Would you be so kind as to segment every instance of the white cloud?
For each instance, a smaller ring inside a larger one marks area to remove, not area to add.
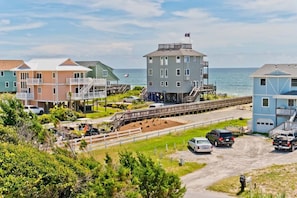
[[[0,26],[0,32],[4,32],[19,31],[23,30],[34,29],[39,28],[45,25],[45,23],[39,22],[36,22],[32,23],[24,24],[16,25],[4,26]]]
[[[1,19],[0,21],[0,25],[9,25],[10,24],[10,20],[8,19]]]

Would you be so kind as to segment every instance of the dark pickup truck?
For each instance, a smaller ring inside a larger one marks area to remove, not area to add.
[[[297,132],[284,132],[275,136],[273,140],[273,145],[276,151],[277,150],[288,150],[292,152],[297,148]]]

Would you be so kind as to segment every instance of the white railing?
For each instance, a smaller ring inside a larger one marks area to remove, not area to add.
[[[97,92],[80,93],[72,93],[70,97],[69,93],[66,93],[66,96],[67,100],[75,100],[90,99],[101,98],[105,98],[106,96],[106,91],[99,91]]]
[[[66,84],[77,85],[85,84],[89,84],[92,80],[92,78],[67,78],[66,80]]]
[[[187,130],[216,123],[225,121],[232,120],[235,118],[233,117],[227,117],[221,119],[211,120],[207,122],[199,123],[194,123],[183,125],[178,127],[174,127],[167,129],[160,130],[151,132],[141,133],[137,132],[133,134],[131,131],[129,135],[120,134],[122,135],[120,136],[115,137],[114,133],[115,134],[121,132],[115,132],[103,135],[99,135],[98,137],[101,137],[101,141],[96,142],[95,136],[90,136],[92,137],[92,141],[89,139],[85,141],[88,143],[87,149],[90,150],[102,149],[110,147],[138,141],[145,140],[156,137],[173,133],[181,133]],[[76,150],[80,149],[79,148],[80,143],[80,139],[76,139],[69,141],[70,145]],[[59,143],[58,145],[64,145],[60,143]],[[127,134],[127,130],[125,133]]]
[[[279,115],[283,115],[292,116],[296,110],[294,109],[289,109],[277,108],[276,110],[276,114]]]
[[[16,94],[16,98],[22,100],[33,100],[34,98],[34,93],[29,93],[21,92],[17,92]]]
[[[30,85],[39,85],[43,83],[43,82],[41,78],[30,78],[26,79],[27,84]]]

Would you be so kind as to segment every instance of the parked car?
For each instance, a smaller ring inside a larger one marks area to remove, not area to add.
[[[164,105],[164,103],[152,103],[154,104],[150,104],[149,107],[150,108],[154,108],[163,107]]]
[[[36,106],[32,105],[25,105],[24,107],[24,111],[28,113],[31,112],[36,114],[41,115],[44,113],[44,109],[41,107]]]
[[[287,131],[285,131],[277,135],[273,138],[273,145],[275,148],[275,150],[287,150],[293,152],[297,147],[297,132]]]
[[[195,137],[191,139],[188,142],[188,147],[190,148],[195,152],[204,152],[211,153],[213,149],[213,146],[212,145],[207,138],[201,137]]]
[[[223,145],[231,147],[234,143],[234,137],[231,131],[223,129],[213,129],[215,130],[211,130],[208,134],[207,132],[206,137],[215,147]]]
[[[138,102],[140,101],[140,98],[136,96],[130,96],[125,98],[124,97],[123,102],[129,103]]]

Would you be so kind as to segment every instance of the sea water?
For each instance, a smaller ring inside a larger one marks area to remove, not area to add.
[[[259,68],[209,68],[209,75],[208,84],[212,84],[216,86],[218,94],[226,94],[232,96],[248,96],[252,95],[252,78],[249,76]],[[121,84],[129,84],[133,87],[138,86],[142,86],[147,87],[146,69],[114,69],[114,74],[120,79],[119,82]]]

